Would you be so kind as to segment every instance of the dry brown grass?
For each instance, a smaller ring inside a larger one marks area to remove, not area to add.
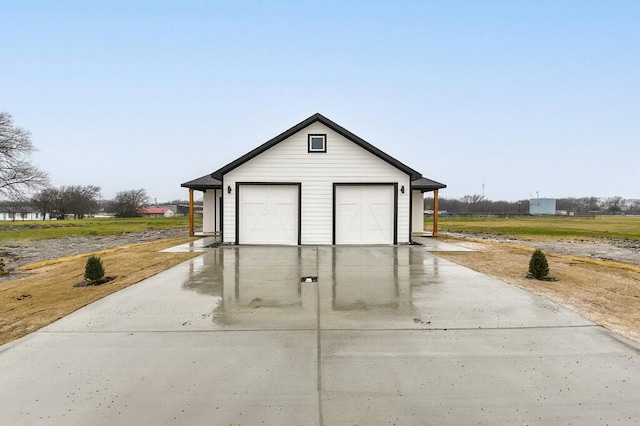
[[[23,336],[51,323],[86,305],[165,270],[191,258],[198,256],[201,253],[161,253],[160,250],[193,240],[187,237],[181,237],[127,246],[96,253],[101,257],[107,276],[115,276],[114,280],[100,286],[74,287],[74,285],[82,281],[87,257],[91,254],[75,256],[41,264],[35,269],[29,266],[30,275],[24,278],[0,283],[0,345]]]
[[[489,275],[565,306],[593,322],[640,342],[640,268],[630,265],[601,261],[595,261],[569,256],[562,256],[547,253],[550,269],[550,276],[559,281],[540,281],[526,278],[529,260],[533,249],[498,243],[465,242],[456,240],[451,243],[473,248],[476,252],[440,252],[434,254],[479,272]]]

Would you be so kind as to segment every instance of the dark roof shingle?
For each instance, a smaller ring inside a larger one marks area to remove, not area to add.
[[[183,187],[198,190],[214,189],[218,189],[222,188],[222,182],[219,180],[214,178],[209,174],[199,178],[189,181],[180,185]]]
[[[411,184],[411,188],[416,190],[420,190],[423,192],[446,188],[446,185],[436,181],[423,177],[419,179],[412,180]]]

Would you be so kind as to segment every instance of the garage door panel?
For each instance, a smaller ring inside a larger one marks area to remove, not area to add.
[[[371,185],[355,186],[336,186],[336,244],[394,244],[394,213],[395,209],[394,194],[395,189],[393,185]]]
[[[275,244],[298,245],[298,218],[299,204],[298,187],[294,185],[240,185],[239,228],[240,234],[239,242],[243,244]]]

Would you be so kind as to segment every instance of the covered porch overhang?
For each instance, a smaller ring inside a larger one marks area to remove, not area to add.
[[[221,195],[222,187],[222,182],[209,174],[182,184],[181,187],[188,188],[189,192],[189,236],[195,236],[198,234],[195,230],[194,211],[194,191],[199,191],[203,192],[203,226],[201,235],[206,236],[219,236],[221,233],[221,225],[220,214],[221,212],[219,199]]]
[[[431,236],[436,237],[438,236],[438,215],[439,209],[438,204],[439,190],[446,188],[446,185],[436,181],[422,177],[411,182],[411,188],[413,196],[413,210],[414,224],[412,227],[412,234],[423,236],[426,234],[424,227],[424,192],[434,192],[434,209]]]

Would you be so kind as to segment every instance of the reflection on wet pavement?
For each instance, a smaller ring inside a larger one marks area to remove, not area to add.
[[[411,310],[410,293],[411,285],[426,284],[425,263],[430,264],[435,259],[426,253],[412,250],[408,247],[377,247],[368,249],[343,247],[280,247],[273,249],[262,247],[220,247],[212,250],[191,263],[188,277],[183,281],[182,288],[216,298],[213,319],[220,325],[242,325],[262,328],[270,324],[276,327],[283,314],[289,322],[292,316],[297,316],[295,327],[315,328],[317,320],[317,302],[320,295],[322,308],[328,307],[332,311],[363,311],[373,315],[377,311],[391,311],[408,314]],[[303,282],[306,276],[318,277],[317,282]],[[416,262],[424,267],[412,268],[411,264]]]
[[[536,318],[540,310],[548,310],[553,305],[515,289],[496,288],[496,282],[434,256],[418,246],[344,247],[337,246],[315,247],[222,247],[212,249],[190,263],[188,276],[183,280],[182,289],[214,297],[211,314],[213,328],[268,329],[314,329],[318,327],[332,329],[366,328],[405,329],[517,326]],[[456,301],[472,298],[471,308]],[[317,282],[303,282],[306,276],[318,277]],[[496,291],[500,291],[501,297],[495,298]]]

